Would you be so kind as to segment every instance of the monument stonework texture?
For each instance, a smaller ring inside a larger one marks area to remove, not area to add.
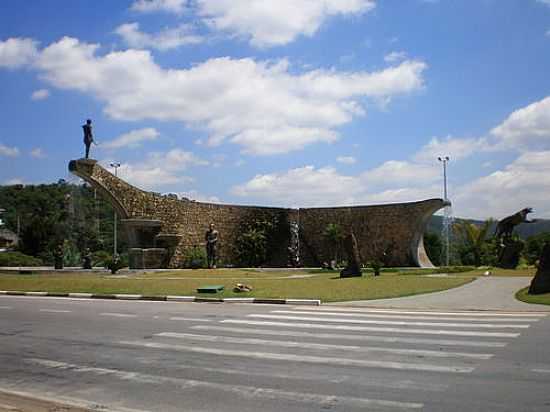
[[[384,254],[387,266],[410,266],[433,267],[424,249],[423,235],[429,219],[435,212],[449,204],[441,199],[432,199],[416,202],[366,206],[288,209],[284,208],[228,205],[197,202],[140,190],[112,174],[92,159],[80,159],[69,162],[69,170],[90,184],[113,205],[127,233],[131,268],[175,268],[182,267],[187,250],[204,246],[205,232],[212,222],[221,235],[217,250],[218,266],[237,264],[236,241],[246,223],[255,220],[273,221],[276,225],[270,239],[268,259],[264,266],[283,267],[288,265],[293,232],[291,228],[299,227],[300,262],[305,266],[318,266],[324,261],[330,260],[332,252],[322,233],[329,222],[339,224],[347,233],[353,228],[363,264]]]

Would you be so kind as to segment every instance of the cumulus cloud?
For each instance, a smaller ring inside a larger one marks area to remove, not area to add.
[[[442,139],[435,137],[430,140],[430,142],[420,149],[414,156],[414,160],[418,162],[429,163],[433,163],[438,157],[450,155],[453,160],[459,160],[468,157],[477,152],[491,150],[490,146],[484,138],[456,138],[449,136]]]
[[[355,157],[351,156],[338,156],[335,160],[339,163],[351,165],[351,164],[355,164],[357,161],[357,159]]]
[[[131,5],[130,9],[134,11],[143,13],[162,12],[172,13],[179,14],[183,13],[186,7],[187,0],[136,0]]]
[[[292,73],[286,60],[269,62],[250,59],[214,58],[187,69],[164,69],[157,65],[148,51],[134,49],[112,52],[102,56],[96,56],[98,45],[82,43],[75,39],[66,37],[42,50],[35,64],[43,79],[55,87],[87,93],[106,103],[105,112],[113,118],[123,120],[139,120],[178,121],[209,132],[209,145],[217,145],[226,140],[241,145],[245,153],[264,155],[290,152],[316,142],[332,142],[338,138],[337,127],[350,122],[353,118],[365,114],[359,101],[365,97],[386,99],[411,93],[423,87],[423,73],[427,66],[423,61],[409,60],[376,72],[341,72],[334,70],[314,70],[296,74]]]
[[[210,163],[198,157],[192,153],[179,149],[173,149],[167,152],[153,152],[148,155],[146,159],[138,163],[123,162],[118,169],[118,175],[132,184],[141,188],[148,190],[160,190],[168,186],[175,185],[179,187],[193,182],[193,178],[180,174],[184,171],[194,166],[204,166]],[[111,161],[103,161],[104,166],[108,168]]]
[[[138,23],[127,23],[118,27],[115,31],[129,47],[141,49],[142,48],[150,48],[165,51],[178,48],[185,45],[196,44],[202,42],[202,37],[191,33],[192,29],[187,25],[181,25],[175,28],[169,29],[165,29],[158,33],[151,34],[140,31]]]
[[[0,142],[0,156],[13,157],[17,157],[19,154],[19,149],[16,147],[11,147],[4,145]]]
[[[42,148],[38,147],[33,149],[32,149],[30,153],[31,157],[38,159],[47,157],[46,156],[46,155]]]
[[[390,160],[375,168],[364,172],[361,177],[362,181],[370,187],[377,187],[381,186],[388,187],[408,187],[418,185],[419,181],[423,184],[430,183],[439,178],[439,171],[435,163],[429,164],[422,164],[405,161]]]
[[[132,148],[140,147],[144,141],[151,141],[156,140],[159,135],[158,131],[153,128],[145,128],[141,129],[133,130],[127,133],[123,134],[112,140],[101,144],[100,148],[105,149]]]
[[[489,213],[496,218],[501,218],[528,206],[534,208],[537,217],[544,218],[550,218],[550,206],[548,202],[548,193],[550,193],[550,151],[524,152],[514,161],[503,169],[477,179],[458,188],[454,197],[454,205],[461,211],[461,215],[477,218],[487,218]]]
[[[269,47],[288,44],[300,35],[312,36],[328,18],[338,15],[357,15],[373,10],[375,6],[375,0],[279,0],[275,1],[251,0],[197,0],[197,12],[209,26],[216,30],[225,32],[248,39],[253,46],[260,47]]]
[[[541,150],[550,149],[550,96],[513,112],[499,125],[490,132],[497,140],[502,145],[508,148],[523,150],[537,149]]]
[[[43,100],[49,97],[50,93],[48,89],[41,89],[34,91],[31,96],[31,99],[35,101],[42,100]]]
[[[38,42],[32,39],[26,38],[11,38],[4,41],[0,41],[0,68],[3,67],[12,69],[21,67],[32,63],[37,54],[37,46]]]
[[[24,184],[24,180],[21,178],[15,177],[17,178],[12,178],[5,181],[4,180],[4,184],[9,186],[10,185],[22,185]]]

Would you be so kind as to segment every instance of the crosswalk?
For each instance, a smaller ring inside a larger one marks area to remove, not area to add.
[[[120,340],[115,344],[144,353],[175,353],[181,361],[172,367],[178,377],[173,377],[87,366],[31,357],[25,361],[44,367],[112,377],[121,380],[175,385],[181,389],[192,388],[231,394],[244,401],[273,401],[312,406],[315,410],[329,406],[331,410],[416,410],[424,408],[429,393],[447,391],[454,377],[472,374],[481,365],[497,356],[527,330],[547,315],[540,313],[457,312],[440,312],[358,308],[328,307],[311,308],[296,306],[289,309],[274,309],[215,319],[196,317],[173,317],[169,319],[182,321],[169,330],[159,331],[144,339]],[[363,388],[358,396],[343,389],[347,385]],[[205,362],[184,361],[204,356]],[[142,362],[147,362],[147,356],[140,356]],[[218,360],[224,366],[218,366],[212,359]],[[177,375],[184,370],[185,378]],[[219,376],[232,377],[226,381]]]

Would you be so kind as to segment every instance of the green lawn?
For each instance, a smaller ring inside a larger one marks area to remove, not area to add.
[[[516,293],[516,298],[521,301],[528,303],[550,305],[550,293],[543,294],[537,295],[530,295],[527,293],[528,287],[522,289]]]
[[[78,273],[18,275],[10,274],[0,275],[0,290],[39,291],[64,293],[68,292],[105,293],[124,293],[150,295],[197,295],[196,288],[200,286],[221,284],[225,286],[225,291],[217,297],[300,298],[320,299],[324,302],[374,299],[412,295],[443,290],[459,286],[471,281],[475,277],[469,276],[430,278],[425,276],[405,275],[394,273],[385,273],[378,277],[370,275],[359,278],[340,279],[337,272],[316,274],[306,278],[298,278],[294,276],[308,274],[303,271],[249,271],[220,269],[222,270],[206,270],[171,272],[159,272],[143,274],[138,276],[116,277],[100,274]],[[231,291],[236,283],[245,283],[254,289],[249,293],[235,293]]]

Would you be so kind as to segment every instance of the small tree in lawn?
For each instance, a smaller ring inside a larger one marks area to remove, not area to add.
[[[341,246],[341,244],[345,236],[341,227],[339,224],[329,223],[325,228],[323,232],[323,237],[328,241],[331,246],[332,250],[334,254],[334,261],[338,264],[338,252]]]

